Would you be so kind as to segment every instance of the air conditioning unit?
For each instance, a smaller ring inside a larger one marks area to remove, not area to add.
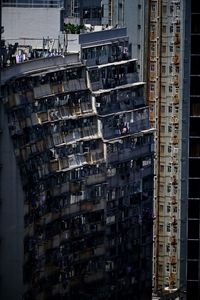
[[[174,39],[174,43],[175,45],[179,45],[180,43],[180,34],[179,33],[175,33]]]
[[[179,104],[179,96],[180,95],[176,94],[172,96],[173,103],[174,105]]]
[[[172,201],[172,205],[173,205],[177,204],[176,197],[177,196],[172,196],[171,201]]]
[[[171,181],[172,185],[177,185],[178,183],[176,176],[177,175],[173,175],[173,178],[172,176]]]
[[[177,135],[173,135],[172,139],[172,143],[173,145],[177,145],[179,141],[178,138],[178,136]]]
[[[174,55],[172,59],[172,63],[176,65],[179,64],[179,56],[178,55]]]
[[[174,153],[178,153],[179,152],[179,148],[178,147],[174,147],[173,151]]]
[[[172,236],[170,239],[171,245],[176,245],[177,244],[177,240],[175,236]]]
[[[177,75],[175,75],[174,77],[173,75],[172,83],[173,85],[178,86],[179,84],[179,79]]]

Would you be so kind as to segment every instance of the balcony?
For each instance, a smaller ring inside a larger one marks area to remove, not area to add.
[[[55,109],[48,110],[45,112],[40,112],[36,114],[37,121],[33,123],[37,124],[41,124],[49,122],[53,122],[61,120],[73,119],[77,118],[90,116],[95,115],[94,111],[93,111],[91,102],[84,102],[86,103],[82,103],[79,105],[73,105],[72,107],[65,105],[67,106],[62,106]]]
[[[134,158],[134,159],[138,157],[143,157],[141,156],[149,155],[150,152],[151,154],[151,145],[145,145],[143,146],[139,146],[135,148],[123,149],[123,151],[121,151],[114,153],[108,153],[107,156],[108,162],[111,163],[121,161],[126,161],[130,160]]]
[[[89,185],[95,184],[102,183],[106,181],[106,173],[98,173],[100,174],[89,175],[86,179],[86,184]]]
[[[139,94],[139,89],[133,89],[130,93],[130,89],[128,90],[116,90],[113,96],[112,97],[106,93],[96,97],[96,104],[97,112],[100,116],[104,116],[109,115],[113,113],[124,111],[127,111],[135,109],[144,105],[144,98],[136,95]]]
[[[26,76],[30,74],[38,72],[38,73],[42,70],[40,69],[45,69],[48,73],[48,70],[58,71],[65,66],[71,64],[75,63],[75,64],[79,63],[81,65],[79,61],[79,54],[69,54],[65,57],[59,56],[43,58],[32,60],[16,65],[9,67],[2,71],[2,84],[14,77]]]
[[[137,73],[135,59],[131,60],[123,61],[118,62],[105,64],[100,66],[89,69],[89,75],[91,87],[93,91],[97,91],[98,89],[102,89],[106,90],[113,89],[119,86],[123,86],[129,84],[138,82],[138,75]]]
[[[108,140],[111,139],[118,137],[122,137],[128,135],[134,134],[147,129],[149,125],[148,114],[148,109],[139,109],[132,112],[125,112],[123,115],[123,111],[121,114],[116,114],[111,117],[105,117],[101,119],[103,129],[102,130],[103,135],[104,139]]]
[[[37,99],[63,93],[66,92],[71,92],[85,90],[87,89],[86,82],[87,81],[83,78],[79,78],[75,79],[67,81],[62,81],[64,82],[59,84],[55,83],[49,83],[37,86],[39,87],[33,87],[34,94],[34,98]]]
[[[75,79],[63,82],[63,86],[64,92],[71,92],[81,90],[85,90],[87,89],[86,82],[85,78],[78,78],[76,79]]]

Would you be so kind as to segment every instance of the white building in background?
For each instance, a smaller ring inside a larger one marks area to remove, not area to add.
[[[61,26],[61,19],[62,5],[61,1],[55,0],[53,1],[17,1],[14,3],[10,1],[3,1],[2,10],[2,24],[4,28],[4,32],[1,38],[6,40],[6,44],[11,44],[18,43],[21,45],[29,45],[37,49],[49,48],[49,50],[54,49],[58,49],[58,42],[60,34]]]

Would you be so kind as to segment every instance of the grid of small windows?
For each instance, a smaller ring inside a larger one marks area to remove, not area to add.
[[[5,7],[53,7],[51,8],[62,7],[63,5],[63,0],[2,0],[2,5]]]

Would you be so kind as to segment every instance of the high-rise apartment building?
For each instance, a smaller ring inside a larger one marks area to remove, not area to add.
[[[199,110],[200,100],[199,96],[200,94],[199,83],[200,49],[199,45],[200,23],[199,16],[200,18],[200,6],[199,2],[191,0],[193,1],[187,1],[186,18],[185,25],[186,23],[186,49],[188,55],[184,57],[186,66],[187,66],[185,80],[185,92],[187,97],[188,109],[188,130],[189,152],[187,157],[188,169],[187,188],[188,186],[188,209],[187,232],[188,236],[187,253],[187,299],[200,299],[200,267],[199,235],[200,213],[200,195],[198,186],[200,178],[199,165],[199,160],[200,154],[198,150],[200,141],[199,123],[199,118],[200,114]]]
[[[110,4],[110,24],[126,24],[132,45],[132,50],[140,59],[142,68],[140,68],[141,76],[146,82],[146,96],[150,109],[150,123],[156,128],[155,141],[155,148],[154,211],[156,218],[154,224],[153,283],[153,293],[159,297],[185,298],[187,293],[187,299],[199,299],[199,240],[198,169],[198,86],[199,51],[198,46],[199,24],[199,5],[196,1],[162,0],[140,1],[118,1],[112,0]]]
[[[170,299],[181,298],[185,299],[186,295],[187,286],[186,282],[187,270],[189,275],[189,270],[186,263],[187,247],[187,183],[188,173],[187,168],[188,146],[188,128],[189,122],[188,117],[189,97],[188,93],[189,87],[189,77],[188,68],[189,64],[188,49],[188,41],[189,37],[188,32],[189,25],[188,12],[188,1],[159,1],[154,0],[149,1],[148,14],[148,41],[143,43],[148,54],[146,58],[147,74],[147,97],[150,108],[150,121],[152,126],[156,128],[155,139],[155,155],[154,202],[154,212],[156,216],[154,224],[153,280],[153,292],[162,299],[165,295],[170,294]],[[188,293],[188,299],[192,299]]]
[[[146,70],[144,69],[146,64],[145,59],[147,54],[146,49],[144,46],[145,43],[148,39],[148,13],[149,1],[141,0],[111,0],[107,1],[109,14],[108,24],[115,26],[123,26],[127,27],[127,34],[128,34],[131,46],[131,52],[133,57],[137,57],[138,61],[138,66],[140,79],[146,81]]]
[[[172,296],[183,295],[186,289],[187,215],[187,183],[188,173],[187,169],[188,143],[188,95],[185,90],[189,90],[189,85],[185,88],[189,81],[189,72],[187,68],[189,64],[188,41],[191,37],[188,32],[190,16],[186,14],[190,9],[189,1],[168,1],[162,0],[140,1],[130,1],[114,0],[109,2],[110,24],[120,26],[124,24],[128,25],[128,32],[132,45],[132,52],[136,54],[141,65],[140,75],[146,82],[146,96],[150,109],[150,120],[152,127],[156,127],[155,140],[154,193],[154,211],[156,218],[154,224],[153,282],[153,291],[157,295],[171,294]]]
[[[124,299],[147,300],[151,299],[152,269],[153,187],[153,130],[149,126],[149,117],[148,108],[145,104],[143,94],[144,82],[139,82],[136,59],[132,59],[128,50],[128,39],[125,27],[81,34],[79,38],[82,62],[79,58],[79,54],[69,54],[64,57],[58,56],[35,59],[7,68],[2,72],[4,115],[9,117],[5,120],[3,136],[5,144],[16,168],[14,153],[23,183],[14,182],[12,192],[22,186],[23,190],[18,191],[18,207],[12,207],[13,218],[20,220],[20,212],[24,212],[24,231],[22,223],[16,239],[21,243],[13,258],[22,252],[24,289],[24,299],[53,299]],[[2,236],[6,237],[5,225],[10,222],[4,217],[2,224]],[[5,161],[3,168],[5,175],[9,164]],[[2,203],[7,196],[4,189],[2,195]],[[11,194],[12,203],[16,203],[16,198]],[[12,139],[13,147],[9,138],[9,132]],[[24,253],[22,247],[22,236],[23,238]]]
[[[138,63],[139,74],[140,80],[146,80],[146,77],[143,72],[142,68],[145,64],[144,59],[147,54],[144,47],[143,47],[145,39],[149,37],[147,36],[148,30],[147,19],[148,9],[148,5],[147,1],[141,0],[94,0],[65,0],[64,4],[65,8],[65,23],[72,23],[98,25],[103,25],[106,27],[126,27],[129,38],[129,43],[130,51],[133,57],[137,57]]]
[[[73,22],[73,20],[81,23],[82,24],[101,25],[102,23],[102,7],[101,0],[65,0],[64,4],[65,8],[65,16],[70,20]]]
[[[197,0],[184,1],[174,0],[169,1],[161,0],[152,0],[150,1],[138,1],[138,8],[144,17],[143,24],[136,18],[132,21],[135,35],[142,24],[142,34],[135,36],[138,46],[140,35],[144,61],[142,65],[143,76],[146,80],[147,101],[150,107],[150,119],[152,126],[156,128],[155,143],[155,169],[154,192],[154,210],[156,217],[154,224],[153,282],[153,293],[162,299],[200,299],[199,236],[199,172],[198,168],[199,162],[199,68],[199,60],[200,6]],[[129,28],[130,14],[134,12],[129,9],[129,15],[124,8],[129,1],[112,1],[121,10],[121,18]],[[115,14],[120,14],[115,8]]]

